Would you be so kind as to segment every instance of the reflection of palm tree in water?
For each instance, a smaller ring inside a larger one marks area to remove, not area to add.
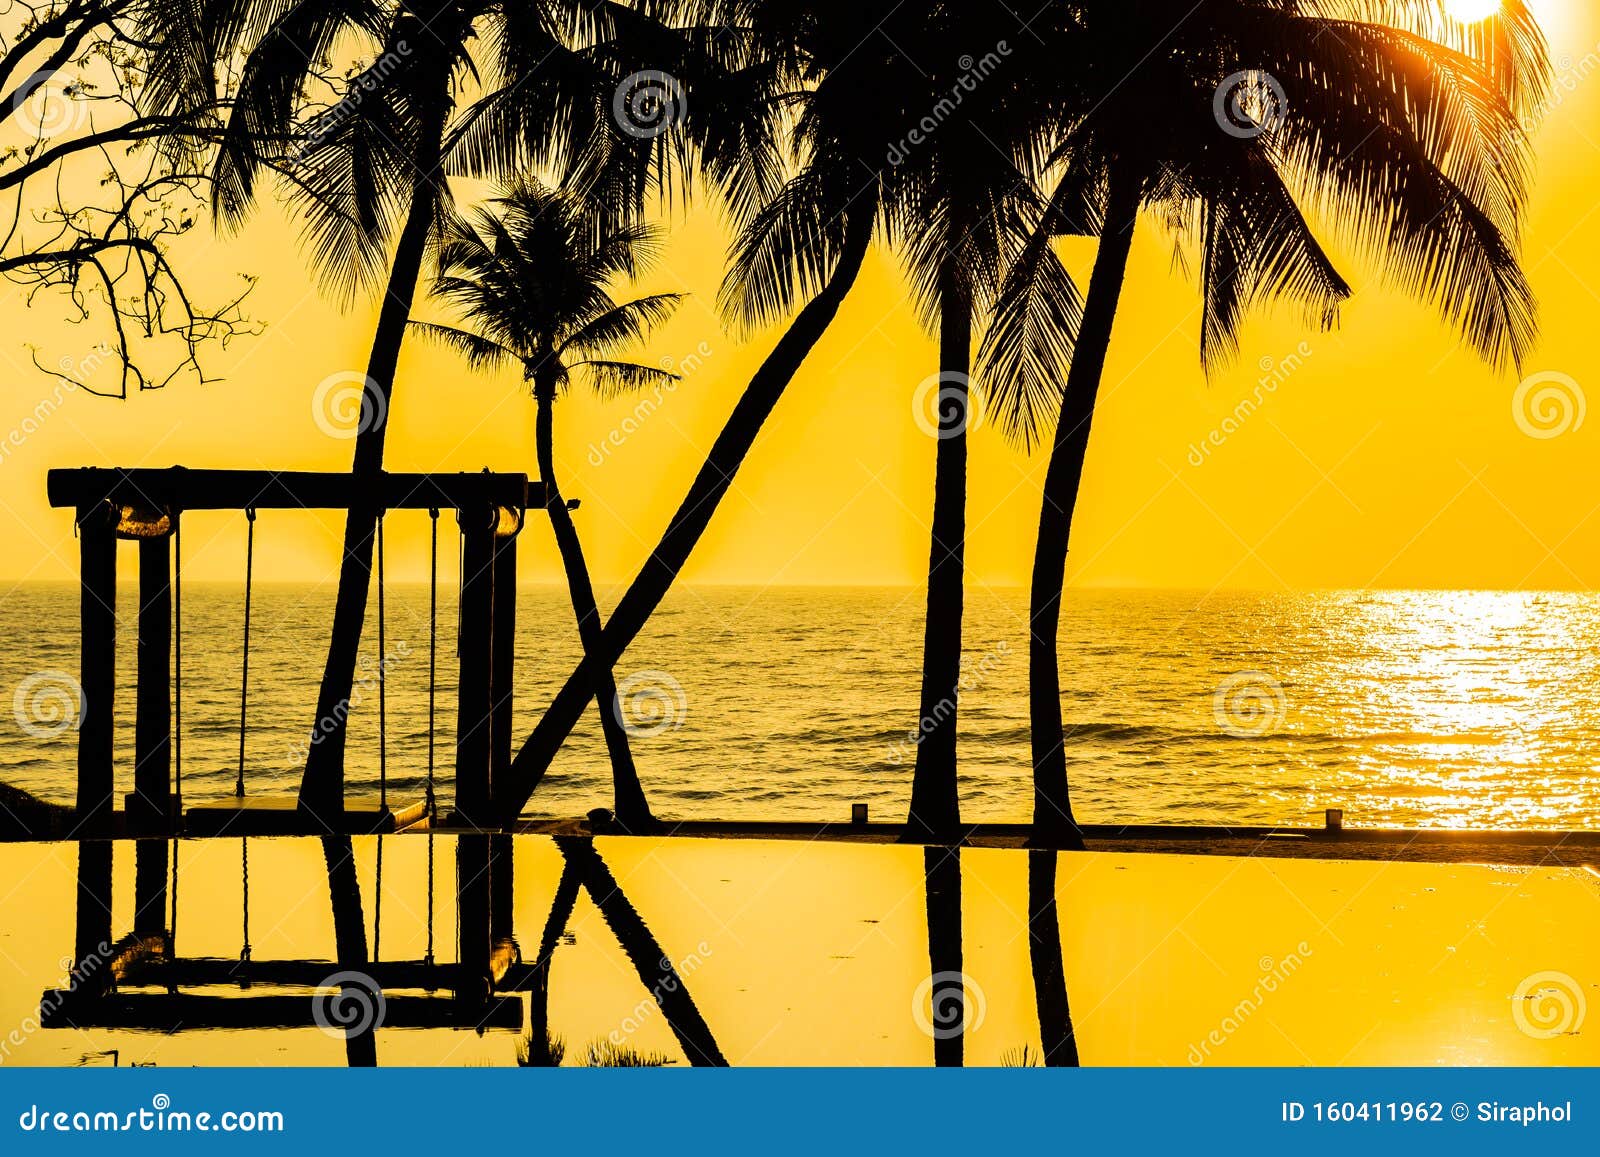
[[[589,838],[555,837],[565,863],[536,959],[526,1064],[547,1065],[559,1063],[561,1051],[549,1034],[548,1005],[550,959],[569,921],[580,885],[588,892],[658,1006],[692,1066],[727,1066],[727,1061],[672,962],[624,893]],[[590,1047],[590,1053],[597,1058],[608,1052],[604,1044]]]
[[[924,860],[929,947],[931,1018],[935,1065],[953,1067],[964,1065],[964,1037],[967,1026],[967,979],[965,975],[962,936],[960,848],[926,846]],[[1028,853],[1028,924],[1030,959],[1035,987],[1044,1065],[1054,1067],[1078,1067],[1079,1059],[1068,1001],[1055,892],[1057,851],[1033,850]],[[1007,1052],[1002,1063],[1026,1065],[1036,1063],[1029,1047]]]
[[[1028,912],[1030,958],[1035,988],[1044,1064],[1053,1067],[1078,1067],[1079,1056],[1069,1008],[1065,979],[1061,937],[1055,896],[1057,851],[1048,849],[1036,849],[1028,851]]]
[[[321,840],[326,862],[334,926],[336,959],[341,971],[360,970],[368,964],[367,940],[358,879],[355,868],[351,836],[346,835],[328,835]],[[359,1031],[346,1032],[347,1063],[352,1067],[373,1067],[377,1063],[374,1032],[376,1017],[362,1017]],[[359,1001],[370,1000],[371,994],[358,986],[349,986],[347,998]]]
[[[930,972],[931,1028],[934,1044],[934,1063],[941,1067],[961,1067],[964,1062],[964,1036],[966,1025],[966,979],[963,969],[960,848],[929,846],[924,848],[924,860]]]

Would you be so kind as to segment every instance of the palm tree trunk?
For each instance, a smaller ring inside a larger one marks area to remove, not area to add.
[[[971,349],[971,310],[960,270],[949,268],[941,272],[940,363],[937,408],[939,422],[916,760],[909,813],[902,839],[952,842],[960,838],[959,795],[957,777],[957,712],[961,674],[969,384]]]
[[[1091,423],[1124,278],[1141,196],[1141,180],[1124,164],[1111,171],[1107,216],[1098,248],[1045,480],[1030,599],[1030,716],[1035,793],[1032,838],[1037,845],[1082,848],[1081,834],[1072,813],[1065,760],[1057,646],[1060,609],[1071,525],[1089,440]]]
[[[773,408],[809,353],[831,323],[860,270],[870,244],[876,213],[875,203],[857,204],[847,215],[839,259],[827,284],[800,312],[752,378],[659,543],[607,622],[599,648],[586,654],[552,702],[516,756],[507,775],[503,820],[513,822],[596,690],[603,674],[612,668],[662,600],[700,538]]]
[[[564,498],[559,493],[553,455],[553,411],[555,386],[549,382],[536,386],[536,450],[538,465],[546,490],[546,505],[559,549],[584,651],[599,650],[603,627],[580,542]],[[608,667],[601,672],[595,698],[613,773],[615,816],[624,830],[637,834],[655,823],[639,780],[624,726],[613,671]]]
[[[370,583],[377,510],[369,506],[352,506],[347,515],[333,625],[299,797],[300,807],[326,822],[336,822],[344,810],[344,762],[347,732],[346,726]],[[382,470],[385,438],[398,360],[436,211],[442,139],[448,114],[448,63],[441,55],[437,106],[420,127],[415,163],[418,175],[392,263],[366,370],[369,388],[379,396],[372,408],[373,419],[357,433],[352,473],[359,480],[375,478]]]

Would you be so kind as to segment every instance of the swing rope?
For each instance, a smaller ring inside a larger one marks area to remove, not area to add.
[[[435,767],[435,713],[436,691],[438,533],[439,508],[434,507],[429,510],[431,534],[430,549],[429,620],[430,636],[429,659],[427,773],[425,799],[429,827],[427,840],[427,944],[425,963],[431,966],[434,960],[434,919],[435,857],[434,840],[436,821]]]
[[[384,513],[380,512],[377,525],[378,613],[378,634],[379,654],[378,667],[380,812],[387,813],[386,708],[386,668],[388,655],[386,645],[385,581]]]
[[[171,877],[169,889],[170,907],[167,941],[167,958],[170,963],[176,959],[176,934],[178,921],[179,829],[182,815],[183,751],[182,707],[183,703],[182,624],[182,591],[181,516],[174,510],[173,541],[174,662],[174,720],[173,737],[175,784],[174,812],[169,818],[172,828],[170,863]]]
[[[245,511],[247,526],[246,570],[244,596],[243,646],[240,702],[239,753],[235,792],[236,798],[242,799],[245,794],[245,771],[247,724],[248,682],[250,652],[254,535],[256,512],[255,507],[247,507]],[[247,837],[241,837],[242,911],[242,944],[240,956],[241,964],[249,962],[252,956],[249,932],[249,862]]]
[[[378,663],[380,812],[387,815],[386,681],[387,652],[386,638],[384,512],[379,512],[376,529],[378,596],[378,635],[379,657]],[[380,830],[377,839],[376,864],[374,895],[373,962],[380,960],[383,887],[383,835]]]

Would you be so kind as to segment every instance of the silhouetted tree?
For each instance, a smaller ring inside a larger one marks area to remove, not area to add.
[[[660,231],[644,224],[603,225],[581,199],[525,181],[474,215],[447,228],[439,248],[439,272],[431,292],[454,307],[466,328],[414,321],[418,329],[462,352],[473,366],[518,368],[537,405],[536,457],[546,492],[546,510],[554,529],[584,650],[598,649],[603,626],[577,531],[558,483],[553,446],[554,405],[576,377],[607,398],[675,384],[678,377],[658,367],[616,359],[614,350],[640,341],[671,314],[682,295],[656,294],[618,303],[608,290],[615,279],[636,277],[656,255]],[[654,823],[636,770],[612,672],[603,671],[596,699],[613,773],[615,814],[625,831],[641,832]]]
[[[1046,475],[1030,598],[1030,708],[1035,790],[1034,839],[1058,847],[1081,843],[1068,792],[1056,641],[1068,543],[1097,395],[1139,213],[1151,209],[1194,241],[1203,300],[1200,355],[1208,371],[1236,352],[1238,327],[1246,308],[1283,299],[1300,305],[1313,323],[1330,328],[1350,290],[1316,239],[1302,202],[1373,258],[1390,281],[1436,306],[1483,358],[1497,367],[1521,359],[1535,333],[1534,304],[1515,253],[1529,170],[1528,140],[1518,115],[1541,99],[1546,69],[1543,36],[1520,0],[1509,0],[1487,33],[1449,23],[1436,0],[1330,0],[1315,4],[1231,0],[1194,7],[1183,0],[1132,0],[1113,5],[1075,5],[1076,25],[1061,39],[1053,105],[1061,110],[1045,160],[1058,176],[1044,226],[1012,272],[1021,282],[1058,232],[1093,232],[1100,238]]]

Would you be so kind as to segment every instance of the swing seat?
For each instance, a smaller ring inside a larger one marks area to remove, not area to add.
[[[301,811],[295,796],[248,796],[241,798],[231,798],[188,807],[184,814],[183,834],[187,837],[318,836],[329,834],[329,829],[323,822]],[[347,801],[340,833],[355,835],[389,834],[415,826],[427,820],[426,800],[403,803],[392,802],[386,809],[376,797],[350,797]]]

